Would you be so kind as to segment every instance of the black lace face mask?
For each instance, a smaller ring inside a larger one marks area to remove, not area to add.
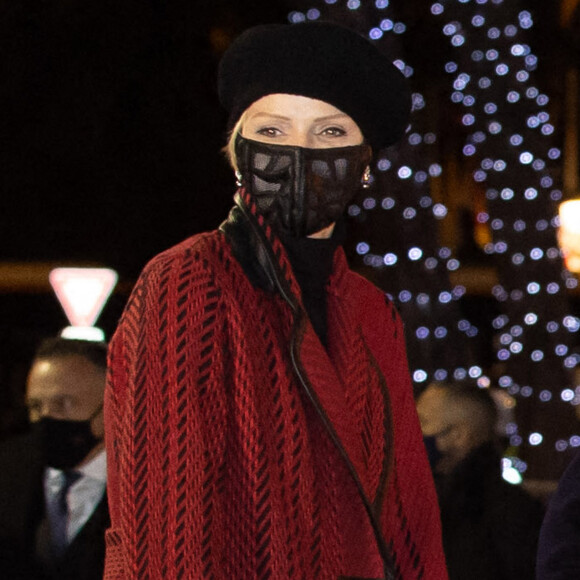
[[[247,139],[238,134],[236,141],[236,157],[243,184],[255,202],[258,211],[268,223],[281,232],[296,237],[304,237],[319,231],[337,221],[360,188],[362,175],[371,158],[371,147],[365,144],[340,148],[314,149],[282,145],[273,145]]]

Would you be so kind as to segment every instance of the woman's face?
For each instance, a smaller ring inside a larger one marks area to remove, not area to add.
[[[307,148],[328,148],[358,145],[363,142],[363,136],[358,126],[352,118],[335,107],[323,101],[303,96],[286,94],[270,94],[254,102],[245,112],[242,119],[241,134],[245,138],[266,143],[296,146]]]

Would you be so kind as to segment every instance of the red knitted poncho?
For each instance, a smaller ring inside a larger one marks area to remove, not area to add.
[[[109,472],[108,489],[112,526],[107,533],[106,579],[335,579],[343,577],[385,578],[390,569],[398,579],[446,580],[436,497],[418,423],[407,366],[402,325],[397,312],[381,291],[348,269],[342,249],[337,250],[328,289],[328,344],[325,350],[302,309],[300,292],[282,247],[238,199],[242,211],[232,222],[254,241],[242,251],[255,268],[269,261],[263,284],[256,284],[238,258],[238,239],[226,229],[196,236],[152,259],[140,277],[112,341],[105,409]]]

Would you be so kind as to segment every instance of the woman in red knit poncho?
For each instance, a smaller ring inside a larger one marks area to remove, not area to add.
[[[394,578],[406,580],[446,580],[435,493],[417,419],[407,365],[402,322],[392,303],[379,289],[349,270],[342,247],[341,214],[367,177],[371,152],[398,141],[408,123],[410,96],[401,72],[367,40],[345,28],[327,22],[253,27],[236,40],[224,56],[219,71],[219,99],[229,111],[233,129],[229,149],[239,186],[230,215],[217,231],[196,235],[151,260],[140,276],[112,341],[105,410],[109,474],[108,490],[112,525],[107,534],[106,579],[283,579]]]

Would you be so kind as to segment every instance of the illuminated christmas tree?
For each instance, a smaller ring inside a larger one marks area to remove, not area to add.
[[[497,271],[498,282],[492,290],[497,312],[487,323],[493,326],[496,362],[483,370],[476,327],[461,314],[460,303],[466,288],[451,285],[448,274],[461,267],[451,248],[438,246],[438,221],[445,218],[447,209],[434,194],[443,166],[437,128],[429,111],[442,105],[425,99],[427,81],[413,73],[419,64],[407,60],[404,46],[426,40],[405,23],[404,0],[380,0],[364,5],[358,0],[326,1],[290,14],[290,20],[318,19],[333,20],[358,30],[396,57],[413,90],[414,111],[404,143],[377,154],[373,186],[348,211],[354,219],[352,263],[393,296],[405,320],[411,371],[418,390],[429,381],[470,376],[485,388],[491,380],[517,399],[517,422],[508,426],[510,441],[520,458],[518,468],[537,478],[552,475],[564,466],[567,456],[561,452],[580,444],[571,403],[577,401],[571,371],[578,363],[578,355],[573,352],[580,321],[571,313],[567,293],[578,281],[564,269],[556,240],[557,204],[562,198],[559,169],[562,155],[550,112],[550,97],[538,87],[534,74],[539,63],[528,42],[534,18],[519,2],[498,0],[450,0],[424,5],[425,17],[449,47],[439,53],[438,99],[447,100],[457,116],[456,135],[465,140],[459,157],[472,171],[473,185],[483,192],[483,206],[478,208],[476,221],[488,227],[492,237],[483,249]]]
[[[345,5],[331,2],[304,12],[295,11],[289,16],[292,22],[318,18],[337,21],[365,33],[396,58],[395,63],[408,78],[413,91],[413,110],[410,127],[402,143],[376,154],[372,175],[372,184],[349,208],[351,231],[351,264],[393,297],[405,321],[411,374],[417,391],[433,380],[481,378],[482,368],[475,361],[477,329],[460,312],[457,302],[466,291],[462,286],[451,287],[447,273],[460,267],[450,248],[438,246],[436,221],[448,215],[446,207],[434,200],[431,191],[431,181],[442,173],[437,157],[437,136],[429,127],[429,111],[423,94],[415,88],[413,67],[405,60],[401,37],[408,32],[405,24],[398,20],[388,1],[380,0],[370,9],[364,11],[359,2],[352,1]]]

